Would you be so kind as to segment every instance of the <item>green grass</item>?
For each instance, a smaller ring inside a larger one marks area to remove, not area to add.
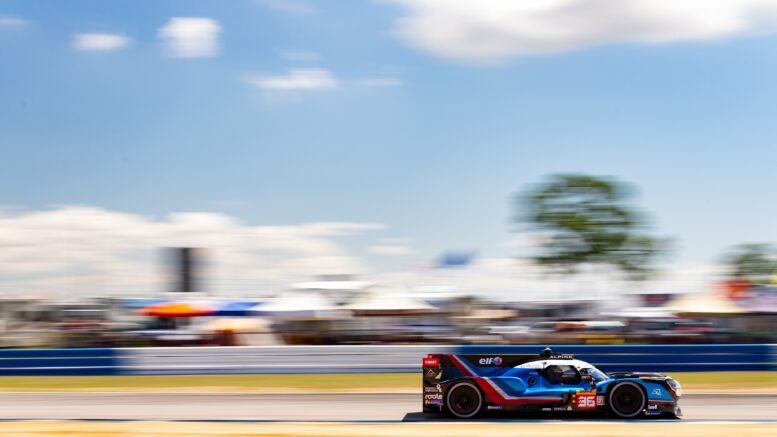
[[[412,392],[420,390],[420,376],[416,374],[306,374],[302,375],[203,375],[139,376],[40,376],[33,377],[0,376],[0,391],[19,391],[38,392],[49,391],[72,392],[107,391],[216,392],[309,391],[332,392],[356,391],[396,392]],[[777,392],[777,372],[724,372],[684,373],[674,372],[670,374],[681,382],[686,392],[701,391],[768,391]]]

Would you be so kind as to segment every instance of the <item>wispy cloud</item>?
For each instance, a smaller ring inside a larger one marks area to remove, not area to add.
[[[263,90],[320,90],[333,89],[338,86],[338,81],[334,75],[328,70],[324,69],[292,69],[283,75],[250,75],[245,77],[245,81],[254,86]]]
[[[257,0],[257,3],[278,12],[290,14],[308,14],[316,11],[315,7],[307,1],[301,0]]]
[[[17,17],[9,16],[0,16],[0,28],[5,28],[22,27],[28,25],[29,23],[28,21]]]
[[[494,62],[513,56],[532,54],[564,52],[594,45],[613,43],[645,43],[650,44],[725,38],[757,33],[777,31],[777,2],[769,0],[621,0],[614,1],[586,0],[519,1],[509,0],[389,0],[405,8],[406,14],[397,21],[395,30],[400,37],[412,45],[441,56],[466,62]]]
[[[158,31],[159,37],[163,40],[170,55],[181,58],[192,58],[211,57],[217,55],[220,50],[219,42],[220,24],[214,19],[198,17],[174,17],[169,20],[167,24]]]
[[[132,43],[132,39],[126,36],[120,34],[104,33],[83,33],[74,35],[72,42],[72,47],[77,50],[81,51],[96,52],[108,52],[118,50],[126,47]]]

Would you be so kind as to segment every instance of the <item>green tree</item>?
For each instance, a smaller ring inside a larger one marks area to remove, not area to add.
[[[728,253],[724,256],[724,262],[729,268],[729,278],[733,280],[744,280],[756,286],[761,286],[769,284],[777,273],[777,253],[772,245],[760,243],[762,244],[743,244],[735,247]]]
[[[573,273],[583,264],[613,266],[634,279],[643,279],[649,272],[649,265],[658,251],[664,246],[664,242],[639,232],[643,226],[640,213],[628,204],[631,192],[623,182],[581,174],[560,174],[550,176],[547,180],[518,197],[516,221],[529,223],[544,236],[540,250],[533,258],[538,262],[562,273]]]

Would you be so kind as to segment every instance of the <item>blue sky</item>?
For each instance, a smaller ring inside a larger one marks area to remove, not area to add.
[[[386,229],[343,243],[377,267],[390,268],[431,258],[448,249],[472,249],[489,256],[511,255],[510,195],[554,172],[579,172],[615,176],[638,187],[637,203],[650,214],[656,234],[675,238],[674,263],[713,262],[729,244],[775,240],[773,220],[777,214],[773,178],[777,160],[777,88],[777,44],[766,19],[751,28],[705,28],[698,36],[658,38],[651,35],[579,35],[559,46],[537,44],[537,51],[507,37],[499,52],[473,45],[459,54],[455,36],[449,48],[406,24],[419,11],[412,1],[257,1],[0,1],[0,6],[0,139],[0,204],[40,209],[63,204],[87,205],[155,217],[178,211],[220,211],[252,224],[277,225],[327,221],[385,223]],[[202,17],[219,26],[204,54],[182,57],[159,33],[175,17]],[[386,237],[404,238],[414,254],[389,257],[367,253],[366,247]],[[73,38],[83,33],[122,36],[77,48]],[[283,82],[293,68],[320,77],[318,83]],[[444,25],[431,5],[425,12]],[[472,24],[480,32],[487,21]]]

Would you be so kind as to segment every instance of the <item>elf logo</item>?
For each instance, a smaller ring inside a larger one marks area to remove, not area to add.
[[[497,356],[495,357],[482,358],[478,361],[479,365],[493,365],[497,366],[501,365],[503,361],[501,357]]]

